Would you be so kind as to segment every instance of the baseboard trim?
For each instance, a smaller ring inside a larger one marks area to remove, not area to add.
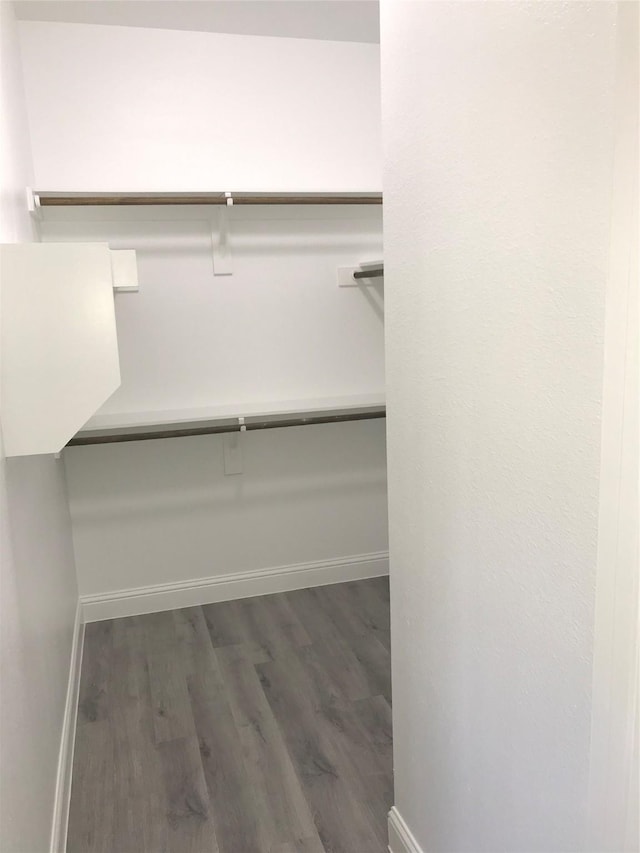
[[[78,600],[74,624],[68,682],[59,754],[50,848],[50,853],[63,853],[66,849],[74,749],[84,633],[83,605]]]
[[[388,552],[378,552],[333,559],[236,573],[175,583],[162,584],[84,596],[80,598],[85,622],[90,622],[218,602],[236,599],[386,575],[389,571],[389,561]]]
[[[389,843],[388,848],[391,853],[424,853],[404,820],[395,806],[393,806],[388,815],[388,827]]]

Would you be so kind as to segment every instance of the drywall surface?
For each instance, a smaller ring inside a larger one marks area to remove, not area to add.
[[[2,755],[0,779],[0,848],[8,853],[41,853],[49,849],[57,769],[70,660],[70,654],[77,597],[68,508],[65,493],[62,463],[46,456],[6,461],[0,440],[0,591],[1,661],[0,746]],[[32,233],[24,202],[24,188],[30,181],[29,146],[21,85],[16,26],[11,4],[0,3],[3,138],[2,143],[2,181],[0,242],[29,241]]]
[[[2,516],[3,520],[2,589],[2,850],[30,853],[49,850],[59,754],[77,601],[77,590],[69,513],[62,462],[49,455],[3,460]]]
[[[90,191],[227,191],[373,191],[381,188],[379,77],[379,47],[369,44],[61,23],[21,22],[21,32],[36,184],[39,189]]]
[[[215,275],[220,227],[217,211],[168,208],[142,211],[51,210],[41,225],[43,241],[106,241],[113,248],[136,249],[140,292],[116,294],[116,315],[122,384],[101,409],[100,414],[237,405],[236,415],[243,415],[242,405],[283,401],[384,394],[383,286],[337,287],[337,268],[382,258],[382,226],[380,208],[244,208],[233,211],[227,229],[229,275]]]
[[[615,146],[611,210],[610,261],[606,292],[598,550],[596,594],[588,841],[584,848],[591,853],[635,853],[640,847],[640,743],[638,737],[640,722],[640,647],[639,496],[640,474],[639,456],[640,322],[640,203],[639,199],[640,59],[640,4],[622,2],[618,5]]]
[[[22,71],[18,40],[18,27],[10,4],[2,4],[2,24],[0,96],[0,106],[3,119],[2,128],[2,144],[0,148],[0,222],[2,242],[24,242],[34,239],[34,230],[26,207],[26,188],[33,180],[30,140],[25,103]]]
[[[616,6],[608,3],[428,4],[382,1],[386,367],[387,371],[390,550],[393,651],[395,797],[398,810],[425,851],[565,851],[581,850],[586,824],[598,497],[605,281],[608,263]]]
[[[224,475],[223,436],[218,435],[69,448],[64,453],[68,481],[80,593],[86,595],[175,582],[383,551],[387,549],[385,445],[384,421],[363,422],[287,428],[247,433],[242,437],[243,473]]]

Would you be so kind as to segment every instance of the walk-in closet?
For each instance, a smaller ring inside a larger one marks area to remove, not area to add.
[[[67,852],[204,851],[255,853],[385,850],[387,814],[393,803],[384,372],[384,276],[380,158],[379,51],[377,43],[63,22],[23,21],[21,28],[25,91],[36,172],[27,200],[39,243],[10,250],[4,263],[12,313],[25,323],[8,341],[9,369],[37,347],[47,353],[40,381],[56,392],[16,395],[16,424],[5,429],[8,454],[57,451],[66,482],[81,614],[77,658],[79,677],[73,758],[69,768]],[[28,299],[40,301],[41,312],[19,311]]]
[[[427,0],[0,0],[0,852],[11,853],[638,853],[638,608],[638,141],[640,0],[513,2]]]

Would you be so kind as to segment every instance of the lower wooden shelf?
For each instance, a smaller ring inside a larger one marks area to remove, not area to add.
[[[68,442],[68,446],[111,443],[247,431],[384,418],[386,414],[384,397],[380,395],[363,395],[353,397],[331,398],[213,407],[191,409],[104,415],[96,416]]]

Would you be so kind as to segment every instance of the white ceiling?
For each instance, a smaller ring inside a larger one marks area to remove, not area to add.
[[[379,23],[378,0],[14,0],[16,16],[21,20],[100,24],[299,38],[379,43]]]

